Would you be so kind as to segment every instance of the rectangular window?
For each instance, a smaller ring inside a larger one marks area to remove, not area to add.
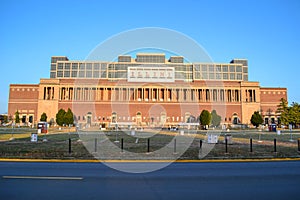
[[[86,71],[86,78],[91,78],[92,76],[92,71]]]
[[[222,68],[223,73],[224,72],[228,72],[228,66],[227,65],[223,65]]]
[[[195,75],[195,79],[200,79],[201,77],[199,72],[196,72]]]
[[[101,71],[106,71],[107,68],[107,64],[105,63],[101,63]]]
[[[248,75],[244,75],[243,77],[243,81],[248,81]]]
[[[201,71],[207,71],[207,65],[202,65],[201,69],[203,70]]]
[[[209,65],[209,72],[214,72],[214,65]]]
[[[64,71],[64,77],[70,77],[70,71]]]
[[[57,66],[58,64],[57,69],[63,69],[63,64],[65,63],[58,63]]]
[[[102,71],[101,74],[101,78],[107,78],[107,72],[106,71]]]
[[[222,74],[220,73],[216,73],[216,79],[220,80],[221,78],[222,80]]]
[[[230,72],[235,72],[235,66],[234,65],[230,65]]]
[[[94,70],[100,70],[100,64],[98,63],[94,63]]]
[[[220,65],[216,65],[216,72],[221,72],[221,66]]]
[[[76,71],[72,71],[72,75],[71,73],[72,77],[77,77],[77,73],[79,72]]]
[[[248,67],[243,67],[243,73],[248,73]]]
[[[50,74],[50,78],[56,78],[56,72],[51,72]]]
[[[57,77],[63,77],[63,71],[57,71]]]
[[[206,73],[202,73],[202,78],[204,79],[208,79],[208,74]]]
[[[72,68],[73,70],[77,70],[78,68],[78,63],[72,63]]]
[[[234,73],[230,73],[230,80],[235,80],[235,74]]]
[[[69,71],[70,67],[70,63],[65,63],[65,69],[68,69]]]
[[[209,73],[209,79],[215,79],[215,74],[213,73]]]
[[[237,73],[236,78],[238,80],[242,80],[242,74],[241,73]]]
[[[242,72],[242,66],[236,66],[236,72]]]
[[[228,74],[227,73],[223,73],[223,78],[224,80],[228,80]]]
[[[79,68],[81,70],[85,70],[85,64],[84,63],[80,63]]]
[[[56,70],[56,64],[51,64],[51,70]]]
[[[85,77],[85,71],[79,71],[79,76],[80,78]]]
[[[86,70],[92,70],[92,63],[87,63],[86,66]]]
[[[93,78],[99,78],[99,71],[94,71],[93,74]]]

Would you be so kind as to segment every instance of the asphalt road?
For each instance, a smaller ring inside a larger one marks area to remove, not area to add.
[[[240,199],[244,200],[251,199],[300,199],[300,161],[274,162],[210,163],[174,163],[165,168],[154,172],[141,174],[131,174],[117,171],[106,166],[100,163],[44,163],[22,162],[0,162],[0,199],[4,200],[13,199],[37,199],[41,200],[54,199],[82,199],[86,200],[91,199],[183,199]],[[150,163],[142,163],[142,165],[147,165]],[[137,163],[129,163],[133,166]]]

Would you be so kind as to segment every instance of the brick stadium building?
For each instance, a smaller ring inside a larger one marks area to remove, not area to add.
[[[10,89],[8,109],[8,115],[13,116],[18,109],[22,123],[34,123],[38,122],[43,111],[47,114],[48,120],[54,119],[58,110],[71,108],[75,115],[77,123],[98,124],[103,123],[108,124],[128,124],[140,126],[177,125],[188,120],[192,116],[198,116],[203,109],[211,110],[215,109],[222,118],[222,124],[250,124],[250,118],[254,111],[261,111],[266,123],[276,123],[279,117],[276,113],[277,106],[281,98],[287,99],[287,88],[279,88],[260,87],[259,82],[248,81],[248,61],[244,59],[235,59],[228,63],[186,63],[182,56],[172,56],[167,60],[164,54],[152,54],[138,53],[135,59],[127,55],[118,56],[118,62],[90,61],[75,61],[63,56],[56,56],[51,58],[50,78],[41,78],[39,84],[11,84]]]

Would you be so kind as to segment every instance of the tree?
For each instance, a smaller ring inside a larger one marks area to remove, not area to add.
[[[47,116],[45,112],[43,112],[41,116],[40,121],[46,122],[47,120]]]
[[[211,113],[211,122],[214,127],[218,127],[220,125],[221,121],[221,116],[217,114],[216,110],[213,110]]]
[[[276,111],[280,116],[280,121],[281,123],[286,125],[289,124],[289,109],[287,100],[283,98],[281,98],[280,101],[280,103],[277,107],[277,111]]]
[[[202,110],[202,111],[199,117],[200,123],[201,125],[205,127],[210,124],[211,120],[211,114],[206,110]]]
[[[20,119],[18,109],[15,113],[15,123],[20,123]]]
[[[280,114],[280,119],[281,123],[286,125],[291,124],[296,125],[300,123],[300,106],[298,103],[294,102],[290,105],[292,106],[288,106],[288,104],[286,100],[282,98],[280,101],[280,103],[277,107],[277,113]]]
[[[74,122],[74,117],[72,112],[70,108],[68,108],[68,110],[64,115],[64,123],[68,125],[71,124],[75,123]]]
[[[250,120],[252,125],[253,125],[257,128],[259,125],[263,123],[263,119],[261,115],[258,111],[255,111],[252,115],[251,120]]]
[[[56,115],[56,123],[61,126],[64,124],[64,117],[65,113],[66,113],[64,109],[60,109]]]

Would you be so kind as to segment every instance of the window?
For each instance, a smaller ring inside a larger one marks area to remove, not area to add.
[[[202,73],[202,78],[204,79],[208,79],[208,74],[206,73]]]
[[[220,80],[221,78],[222,80],[222,74],[220,73],[216,73],[216,79]]]
[[[70,71],[65,71],[64,73],[64,77],[70,77]]]
[[[51,72],[50,74],[50,78],[56,78],[56,72]]]
[[[243,73],[248,73],[248,67],[243,67]]]
[[[77,70],[78,68],[78,63],[72,63],[72,68],[73,70]]]
[[[236,66],[236,72],[242,72],[242,66]]]
[[[85,77],[85,71],[79,71],[79,77]]]
[[[228,72],[228,66],[227,65],[223,65],[222,68],[223,73],[224,72]]]
[[[200,73],[198,72],[196,72],[195,75],[195,79],[200,79],[201,77]]]
[[[65,69],[70,69],[70,63],[65,63]]]
[[[93,76],[93,78],[99,78],[99,71],[94,71]]]
[[[213,65],[209,65],[209,72],[214,72],[214,66]]]
[[[91,78],[92,76],[92,71],[86,71],[86,76],[87,78]]]
[[[56,64],[51,64],[51,70],[56,70]]]
[[[57,69],[63,69],[63,63],[58,63],[58,65]]]
[[[232,66],[231,64],[230,68],[230,72],[235,72],[235,66]]]
[[[224,80],[228,80],[228,74],[227,73],[223,73],[223,78]]]
[[[63,71],[58,71],[57,73],[57,77],[63,77]]]
[[[235,80],[235,74],[234,73],[230,73],[230,80]]]
[[[86,66],[86,70],[92,70],[92,63],[87,63]]]
[[[207,65],[202,65],[202,71],[207,71]]]
[[[94,66],[94,70],[100,70],[100,64],[99,63],[95,63]]]
[[[235,76],[238,77],[236,79],[238,80],[242,80],[242,75],[243,74],[239,73]]]
[[[77,71],[72,71],[72,75],[71,73],[72,77],[77,77]]]
[[[84,63],[80,63],[79,68],[81,70],[85,70],[85,64]]]
[[[216,65],[216,72],[221,72],[221,66],[220,65]]]
[[[213,73],[209,73],[209,79],[215,79],[215,74]]]

